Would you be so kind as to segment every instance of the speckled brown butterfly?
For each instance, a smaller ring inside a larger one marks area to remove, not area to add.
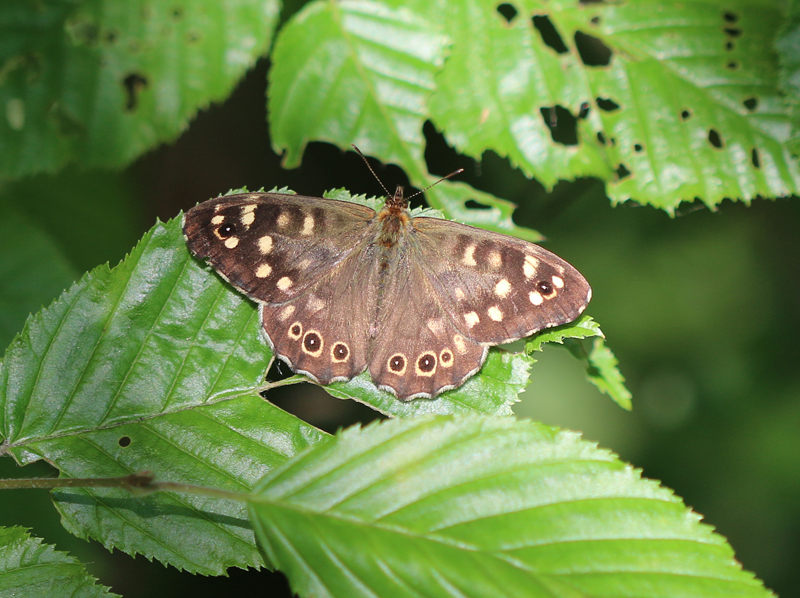
[[[295,370],[322,384],[349,379],[368,369],[373,382],[403,400],[436,395],[459,386],[480,369],[490,348],[578,318],[591,298],[591,289],[582,275],[566,261],[530,242],[441,219],[411,216],[400,187],[379,212],[357,203],[281,193],[250,193],[225,196],[202,203],[186,213],[183,230],[191,253],[206,261],[233,286],[259,304],[262,327],[275,354]]]

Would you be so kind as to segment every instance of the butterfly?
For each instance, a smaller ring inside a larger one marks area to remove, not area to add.
[[[583,276],[567,262],[537,245],[505,235],[438,218],[411,215],[400,186],[379,211],[353,202],[279,193],[247,193],[224,196],[197,205],[185,214],[183,230],[190,253],[210,264],[229,283],[259,305],[261,325],[272,351],[292,369],[323,385],[350,379],[366,370],[376,385],[403,400],[421,397],[432,398],[463,383],[481,369],[490,347],[523,338],[543,329],[573,321],[583,312],[591,297],[591,288]]]

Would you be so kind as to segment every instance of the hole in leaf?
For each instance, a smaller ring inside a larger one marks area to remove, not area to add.
[[[123,82],[127,96],[126,106],[126,110],[132,111],[137,107],[139,93],[146,88],[148,83],[145,77],[137,73],[133,73],[124,78]]]
[[[484,204],[472,199],[470,199],[465,202],[465,206],[469,209],[476,210],[491,210],[492,206]]]
[[[752,163],[755,168],[760,168],[760,159],[758,151],[756,148],[753,148],[751,155],[751,159]]]
[[[604,135],[602,132],[598,131],[597,136],[598,141],[603,145],[606,145],[606,140]]]
[[[731,41],[727,41],[729,42],[726,42],[725,47],[727,51],[731,51],[735,48],[735,44]]]
[[[607,112],[611,112],[620,108],[620,107],[617,103],[610,99],[604,98],[597,98],[596,101],[597,104],[600,109]]]
[[[757,108],[758,104],[758,100],[754,97],[751,97],[744,100],[743,104],[749,111],[753,111]]]
[[[738,15],[731,11],[725,11],[727,12],[723,13],[723,17],[726,22],[735,23],[738,21]]]
[[[131,443],[132,442],[130,437],[126,436],[123,436],[119,438],[118,443],[120,447],[124,448],[128,447]]]
[[[607,66],[610,62],[612,54],[610,48],[597,38],[578,31],[574,35],[576,47],[583,63],[587,66]]]
[[[182,6],[177,6],[172,9],[172,18],[176,20],[178,20],[182,18],[184,14],[184,10]]]
[[[723,147],[723,143],[721,138],[717,131],[710,128],[708,137],[709,141],[714,147],[719,149]]]
[[[635,145],[634,143],[634,148],[635,152],[639,153],[643,151],[643,147],[641,144],[637,143]]]
[[[511,23],[518,13],[517,9],[512,5],[508,3],[501,3],[497,8],[498,13],[506,19],[507,23]]]
[[[627,177],[631,175],[631,173],[624,164],[620,163],[620,164],[616,170],[618,180],[622,180]]]
[[[739,66],[739,65],[738,61],[731,61],[726,64],[726,68],[730,70],[737,70]]]
[[[590,111],[590,104],[587,102],[582,102],[580,106],[579,113],[577,118],[580,119],[585,119],[588,115]]]
[[[681,113],[681,119],[684,121],[688,120],[691,116],[691,112],[688,110],[683,110]]]
[[[578,140],[577,136],[576,119],[569,111],[560,106],[556,106],[555,109],[548,107],[541,108],[540,111],[546,124],[550,130],[553,141],[559,143],[566,145],[577,145]]]
[[[743,31],[739,28],[728,27],[724,28],[724,32],[731,37],[734,38],[741,36],[742,32]]]
[[[65,28],[72,38],[74,43],[91,47],[96,46],[100,37],[100,29],[95,23],[87,20],[78,20],[74,21],[69,21],[65,24]]]
[[[590,21],[593,25],[599,25],[601,21],[601,19],[599,16],[595,16],[591,18]]]
[[[555,27],[547,16],[532,16],[533,24],[541,36],[543,42],[557,53],[561,54],[565,53],[569,50],[564,43],[562,38]]]

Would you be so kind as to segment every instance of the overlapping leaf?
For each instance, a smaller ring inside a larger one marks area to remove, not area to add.
[[[76,598],[115,597],[107,588],[96,584],[96,579],[87,573],[83,565],[74,558],[64,553],[55,551],[51,546],[42,544],[40,539],[31,537],[23,528],[0,528],[0,596],[18,596],[28,598],[51,598],[55,596],[68,596]]]
[[[741,570],[725,540],[706,526],[669,491],[645,479],[610,453],[581,440],[576,434],[509,418],[437,417],[390,420],[361,429],[352,428],[318,445],[269,474],[258,486],[249,507],[259,538],[271,562],[285,572],[298,595],[323,597],[424,596],[494,597],[499,596],[770,596],[757,579]]]
[[[276,148],[287,151],[287,163],[296,164],[308,140],[328,140],[346,149],[354,142],[383,161],[399,163],[418,186],[430,182],[422,159],[422,123],[429,118],[458,150],[479,160],[487,149],[507,157],[527,175],[550,187],[558,180],[592,175],[608,180],[608,195],[616,202],[632,199],[673,212],[680,203],[698,198],[713,208],[725,197],[744,200],[787,195],[798,191],[800,171],[789,150],[793,137],[790,113],[780,94],[779,64],[774,45],[783,17],[779,3],[702,1],[678,3],[649,0],[630,4],[527,1],[505,3],[505,17],[494,2],[475,0],[452,2],[353,0],[337,4],[314,2],[287,26],[276,49],[271,80],[270,110]],[[489,222],[479,223],[450,183],[430,191],[429,198],[452,218],[512,231],[509,206],[487,196],[471,198],[494,208]]]
[[[110,477],[148,470],[168,479],[246,492],[261,475],[322,436],[321,432],[257,397],[271,354],[261,338],[255,308],[188,255],[178,219],[152,229],[124,262],[112,270],[102,266],[84,277],[51,306],[33,317],[8,349],[0,369],[0,453],[12,454],[20,463],[46,458],[67,477]],[[220,575],[229,566],[258,566],[262,562],[241,504],[231,502],[155,496],[135,500],[122,491],[102,490],[60,491],[55,495],[68,529],[81,537],[95,537],[105,544],[130,553],[140,553],[191,571]]]
[[[606,346],[603,334],[598,324],[589,316],[583,315],[573,323],[544,331],[531,338],[526,340],[526,352],[530,354],[542,350],[545,343],[555,343],[564,344],[574,356],[586,363],[588,380],[602,392],[610,396],[618,405],[627,410],[632,410],[631,394],[624,384],[625,380],[618,368],[618,362],[612,351]],[[593,337],[589,350],[584,340]]]
[[[168,3],[87,1],[32,3],[25,0],[7,0],[0,4],[0,104],[5,118],[0,118],[0,174],[13,177],[57,170],[73,159],[90,166],[121,166],[162,142],[176,138],[199,109],[226,97],[243,74],[268,47],[279,12],[279,0],[237,0],[225,2],[176,0]]]

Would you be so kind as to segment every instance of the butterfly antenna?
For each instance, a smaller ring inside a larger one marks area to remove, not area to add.
[[[464,172],[463,167],[442,177],[430,185],[406,198],[406,201],[423,193],[429,189],[443,181],[463,172]],[[370,171],[380,184],[388,197],[393,197],[385,186],[383,182],[378,176],[373,169],[366,158],[357,146],[350,144],[364,161]]]
[[[406,198],[406,200],[410,200],[418,195],[425,193],[429,189],[445,180],[464,172],[464,168],[460,168],[440,178],[436,181],[430,185]]]
[[[392,197],[382,180],[378,176],[373,169],[364,155],[356,145],[352,144],[351,145],[363,160],[370,171],[379,183],[385,192],[387,197]]]

